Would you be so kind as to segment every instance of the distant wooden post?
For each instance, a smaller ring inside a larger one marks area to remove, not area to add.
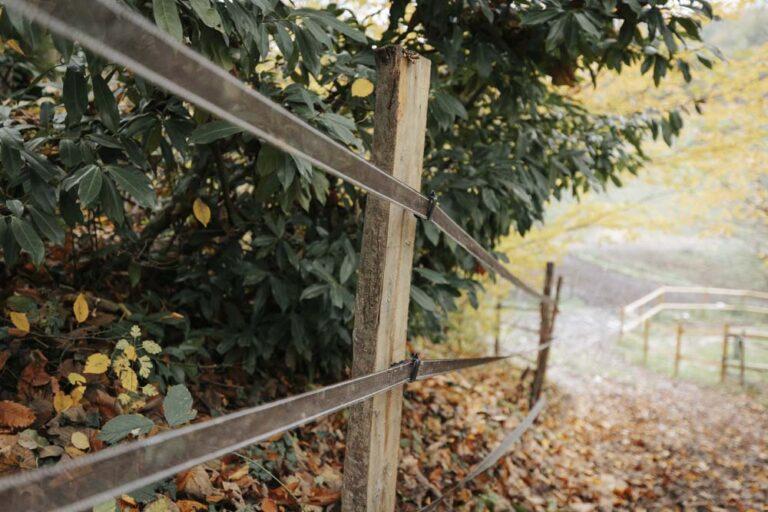
[[[724,326],[722,345],[721,372],[720,370],[720,382],[724,384],[727,374],[727,364],[728,350],[729,338],[730,334],[729,332],[730,326],[726,323]]]
[[[352,377],[385,369],[406,357],[407,324],[416,222],[416,218],[403,208],[369,194],[367,198],[362,246],[362,255],[359,269],[353,337]],[[372,161],[381,168],[416,189],[420,189],[426,126],[430,71],[430,61],[400,47],[390,46],[376,51],[377,78]],[[347,435],[341,510],[345,512],[393,512],[396,502],[396,483],[402,407],[402,385],[351,408]]]
[[[496,334],[494,346],[494,355],[499,356],[501,352],[501,332],[502,328],[501,323],[501,313],[502,307],[501,300],[499,300],[496,305]]]
[[[625,323],[625,319],[626,315],[625,307],[621,307],[620,312],[620,323],[617,341],[620,342],[622,341],[623,337]]]
[[[683,331],[683,327],[681,323],[677,323],[676,339],[676,343],[674,365],[674,377],[678,378],[681,356],[681,350]]]
[[[649,346],[649,336],[650,320],[646,319],[643,323],[643,364],[647,365],[648,360]]]
[[[550,303],[542,301],[540,305],[540,314],[539,345],[544,347],[538,352],[537,365],[530,393],[529,404],[531,407],[537,402],[541,395],[545,379],[548,360],[548,356],[550,347],[547,345],[551,342],[555,319],[558,311],[560,293],[562,286],[562,278],[558,278],[554,300]],[[548,262],[546,266],[546,270],[543,291],[545,297],[552,298],[552,286],[554,274],[554,263]]]
[[[740,377],[739,375],[740,382],[740,386],[744,387],[745,383],[745,360],[746,338],[746,332],[742,331],[741,339],[740,337],[739,342],[739,356],[740,358],[739,365]]]

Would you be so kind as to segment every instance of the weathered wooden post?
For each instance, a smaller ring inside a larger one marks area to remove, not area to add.
[[[678,322],[677,326],[676,335],[676,343],[674,365],[674,372],[673,377],[678,378],[681,356],[681,349],[683,332],[683,328],[682,324]]]
[[[536,370],[531,388],[529,399],[529,406],[533,407],[540,397],[545,379],[548,360],[549,348],[550,341],[551,343],[555,317],[557,316],[560,292],[562,285],[562,278],[559,278],[557,282],[555,297],[553,301],[542,301],[540,304],[540,314],[539,345],[541,348],[538,353]],[[548,261],[546,268],[543,291],[543,295],[548,298],[552,299],[552,285],[554,274],[554,263]]]
[[[727,366],[728,348],[730,332],[729,333],[730,326],[726,323],[724,326],[722,345],[721,372],[720,370],[720,382],[724,384],[727,374]]]
[[[620,319],[620,324],[617,338],[617,342],[621,342],[623,338],[625,324],[626,316],[626,308],[622,305],[619,312]]]
[[[501,333],[502,329],[501,320],[501,313],[502,307],[501,300],[499,300],[496,305],[496,335],[494,345],[494,355],[499,357],[501,350]]]
[[[647,366],[649,349],[649,338],[650,320],[646,319],[643,323],[643,364]]]
[[[401,207],[368,194],[365,215],[361,261],[359,269],[353,337],[352,377],[385,369],[406,357],[406,338],[416,219],[411,213]],[[377,166],[416,189],[420,189],[426,126],[430,71],[430,61],[400,47],[390,46],[376,51],[378,84],[377,82],[372,160]],[[341,510],[345,512],[392,512],[395,507],[402,400],[402,385],[351,408],[347,435]]]
[[[746,337],[746,332],[742,330],[742,336],[738,339],[739,351],[739,369],[740,373],[739,377],[740,381],[740,386],[743,387],[745,386],[745,359]]]

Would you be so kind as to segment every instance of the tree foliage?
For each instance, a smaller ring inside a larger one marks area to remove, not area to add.
[[[340,372],[349,350],[364,193],[270,147],[119,67],[54,36],[5,9],[0,14],[2,105],[0,109],[0,236],[6,273],[19,273],[26,258],[47,270],[42,279],[76,288],[88,284],[132,302],[156,337],[176,342],[176,354],[215,357],[251,371],[269,361],[326,372]],[[707,3],[674,4],[643,0],[559,1],[502,3],[488,0],[393,2],[380,41],[364,35],[372,20],[359,21],[341,5],[309,9],[274,0],[125,0],[126,4],[253,87],[350,148],[365,153],[370,148],[373,98],[352,89],[357,80],[376,81],[373,46],[400,43],[432,59],[433,68],[423,189],[436,191],[442,206],[485,246],[492,246],[511,230],[525,233],[542,215],[547,203],[563,193],[599,189],[642,167],[642,139],[661,130],[670,139],[682,126],[678,115],[596,114],[569,97],[566,89],[603,69],[619,72],[638,62],[658,82],[674,69],[690,80],[690,54],[679,50],[698,39],[702,19],[712,15]],[[427,223],[419,223],[410,330],[439,336],[443,311],[452,309],[461,291],[476,292],[479,269],[471,257]],[[159,313],[155,311],[183,312],[184,321]]]

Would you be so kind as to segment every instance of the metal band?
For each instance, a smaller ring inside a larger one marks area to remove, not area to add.
[[[471,469],[469,473],[458,483],[446,491],[432,503],[420,509],[419,512],[426,512],[436,510],[439,505],[449,496],[475,478],[496,464],[501,457],[506,454],[510,447],[519,440],[522,436],[532,425],[536,418],[544,408],[546,402],[544,397],[537,402],[524,419],[515,429],[506,436],[498,446],[481,461]]]
[[[439,374],[485,364],[516,356],[523,352],[517,352],[501,357],[435,360],[409,360],[382,371],[281,400],[246,409],[134,442],[123,444],[53,466],[0,479],[0,501],[6,510],[74,512],[92,507],[112,497],[132,491],[207,461],[261,441],[357,403],[410,381],[416,368],[419,380]]]
[[[505,267],[428,198],[380,169],[261,94],[253,90],[204,57],[178,42],[140,15],[110,0],[4,0],[5,4],[63,37],[76,40],[85,47],[109,60],[126,66],[143,78],[268,142],[283,151],[308,161],[324,171],[404,208],[425,219],[431,216],[437,226],[476,258],[489,270],[496,272],[529,294],[541,300],[549,301],[509,272]]]

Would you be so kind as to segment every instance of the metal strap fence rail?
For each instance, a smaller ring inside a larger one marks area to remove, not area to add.
[[[110,498],[136,490],[204,462],[259,442],[360,402],[410,381],[421,380],[441,374],[495,362],[544,349],[545,345],[499,356],[471,358],[428,360],[410,359],[385,370],[291,397],[239,411],[133,442],[120,445],[52,466],[0,479],[0,501],[6,510],[23,510],[27,512],[77,512],[99,504]],[[533,421],[527,418],[516,430],[518,438]],[[543,404],[534,411],[539,412]]]
[[[421,218],[430,220],[449,237],[475,257],[486,268],[496,272],[522,290],[540,300],[549,301],[512,273],[429,198],[388,174],[234,77],[201,55],[177,41],[140,15],[110,0],[4,0],[5,4],[63,37],[75,40],[88,49],[112,61],[126,66],[145,79],[262,139],[291,155],[308,161],[324,171],[404,208]]]

